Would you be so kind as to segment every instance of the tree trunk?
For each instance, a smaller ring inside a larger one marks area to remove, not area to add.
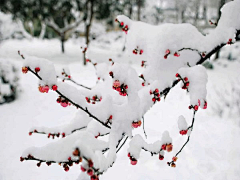
[[[65,37],[65,33],[62,33],[61,36],[61,43],[62,53],[66,52],[65,51],[64,44],[65,40],[64,35]]]
[[[221,7],[225,4],[226,0],[220,0],[220,2],[218,12],[218,17],[217,22],[218,22],[221,16]],[[216,53],[214,60],[217,60],[220,56],[220,48]]]
[[[92,23],[94,12],[94,0],[90,0],[90,12],[88,13],[91,13],[87,15],[89,15],[89,20],[90,21],[86,20],[85,33],[85,37],[87,48],[89,45],[90,41],[89,37],[90,35],[90,31]],[[86,53],[83,54],[84,58],[84,65],[86,65]]]
[[[137,20],[140,21],[141,19],[141,0],[138,0],[137,3]]]

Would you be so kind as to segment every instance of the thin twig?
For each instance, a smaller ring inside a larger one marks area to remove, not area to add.
[[[147,135],[145,129],[145,127],[144,116],[142,117],[143,121],[143,130],[146,138],[147,140]]]

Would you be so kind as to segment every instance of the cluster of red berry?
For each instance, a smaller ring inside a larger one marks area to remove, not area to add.
[[[233,44],[232,39],[229,39],[227,43],[229,45]]]
[[[71,76],[67,74],[65,73],[67,72],[62,72],[62,75],[66,77],[65,78],[71,79]]]
[[[133,51],[133,54],[137,55],[139,51],[140,56],[141,55],[143,54],[143,50],[138,48],[139,47],[135,48]]]
[[[132,122],[132,126],[133,128],[137,128],[141,126],[142,123],[141,120],[137,121],[136,122],[134,121]]]
[[[87,47],[85,46],[81,46],[80,48],[82,49],[82,53],[85,53],[87,51]]]
[[[91,180],[98,180],[99,179],[97,175],[96,176],[95,172],[93,168],[93,164],[92,160],[88,160],[88,164],[84,166],[82,164],[81,169],[82,172],[86,172],[91,178]],[[79,152],[77,156],[81,155],[80,154],[79,150],[77,149],[74,151],[76,155],[78,151]]]
[[[88,97],[85,98],[88,103],[96,104],[96,102],[100,102],[102,99],[102,97],[98,97],[97,95],[93,96],[92,98]]]
[[[165,52],[164,59],[167,59],[168,55],[171,53],[169,49],[168,48]],[[181,55],[177,52],[175,52],[174,55],[175,57],[179,57]]]
[[[182,89],[186,90],[187,89],[188,89],[190,83],[187,77],[182,78],[180,75],[180,74],[177,73],[176,76],[178,79],[179,82],[181,79],[184,84],[182,87]]]
[[[119,22],[118,19],[115,19],[115,21],[119,23],[120,29],[121,27],[123,32],[124,31],[127,35],[127,33],[129,29],[128,25],[124,25],[124,22]]]
[[[167,144],[162,144],[161,148],[162,150],[166,150],[167,152],[171,152],[173,148],[173,146],[170,142],[169,144],[165,143]]]
[[[188,129],[184,130],[180,130],[179,134],[180,133],[182,135],[186,135],[188,131]]]
[[[113,83],[113,84],[112,88],[117,91],[118,91],[121,96],[127,96],[127,93],[128,85],[122,84],[118,81],[120,80],[115,80]]]
[[[71,105],[71,103],[68,103],[70,102],[66,99],[60,96],[59,96],[56,101],[58,102],[56,103],[59,103],[62,107],[66,107]]]
[[[160,98],[160,94],[158,89],[156,88],[154,91],[150,90],[150,95],[153,95],[152,101],[155,103],[156,101],[160,101],[161,99]]]
[[[129,152],[128,155],[128,156],[130,160],[132,165],[136,165],[137,163],[137,159],[133,157]]]
[[[178,158],[175,156],[172,158],[172,162],[167,162],[168,165],[175,168],[176,166],[175,162],[176,162]]]

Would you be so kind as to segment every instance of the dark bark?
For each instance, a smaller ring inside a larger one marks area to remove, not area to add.
[[[64,36],[65,38],[65,33],[62,33],[61,36],[61,45],[62,53],[66,52],[65,51],[64,44],[65,40]]]
[[[89,1],[90,5],[90,12],[88,13],[91,13],[87,15],[89,15],[89,21],[86,22],[85,29],[85,38],[87,47],[89,46],[90,40],[89,35],[90,37],[90,32],[93,18],[94,14],[94,0],[91,0]],[[86,65],[86,53],[83,54],[84,58],[84,65]]]
[[[217,22],[218,22],[221,16],[221,8],[226,2],[226,0],[220,0],[220,2],[218,10],[218,17]],[[219,58],[220,54],[220,49],[216,52],[215,59],[213,60],[217,60]]]
[[[141,19],[141,0],[137,0],[137,20],[140,21]]]

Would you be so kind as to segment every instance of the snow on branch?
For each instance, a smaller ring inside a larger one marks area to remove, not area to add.
[[[189,107],[193,112],[192,124],[188,126],[183,116],[180,116],[178,121],[179,133],[188,136],[187,140],[169,163],[167,164],[172,167],[176,167],[177,157],[190,140],[190,135],[193,129],[196,114],[199,110],[207,108],[206,91],[207,75],[206,70],[200,65],[219,49],[226,45],[230,45],[236,41],[240,31],[240,0],[236,0],[226,4],[222,9],[222,15],[215,29],[209,34],[205,36],[200,33],[195,27],[189,24],[165,24],[158,26],[153,26],[142,22],[134,21],[123,15],[117,16],[116,20],[121,28],[126,34],[126,47],[129,53],[133,53],[145,68],[142,74],[138,74],[135,69],[126,64],[113,62],[109,65],[105,64],[98,66],[99,77],[105,80],[97,82],[97,85],[90,89],[78,89],[70,84],[57,81],[54,66],[48,61],[43,59],[30,57],[25,59],[25,65],[22,70],[24,74],[29,71],[39,78],[40,82],[39,90],[43,93],[47,93],[51,89],[60,95],[58,101],[64,108],[71,104],[80,109],[92,120],[84,125],[88,127],[83,130],[70,134],[65,138],[41,148],[33,148],[26,151],[22,159],[61,162],[69,161],[69,155],[74,160],[73,153],[77,160],[84,159],[81,169],[94,179],[98,179],[100,175],[113,165],[117,158],[117,154],[130,137],[129,157],[132,165],[136,165],[141,150],[149,151],[152,155],[159,154],[160,161],[164,159],[164,151],[173,151],[172,139],[167,131],[163,133],[161,141],[157,141],[152,144],[146,143],[140,135],[132,136],[132,131],[142,125],[141,119],[152,107],[166,97],[172,88],[180,82],[183,90],[186,90],[190,97],[190,103]],[[59,152],[53,154],[54,151],[66,146],[66,150]],[[99,135],[106,135],[107,141],[103,141]],[[82,126],[80,122],[78,127]]]

